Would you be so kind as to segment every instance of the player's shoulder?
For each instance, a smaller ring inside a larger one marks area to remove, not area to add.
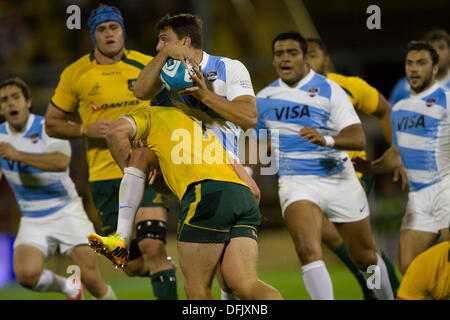
[[[93,68],[95,64],[92,63],[95,58],[94,57],[93,52],[90,53],[85,55],[81,57],[64,68],[61,75],[64,78],[73,80],[74,82],[78,79],[85,73],[92,69]]]
[[[257,98],[267,98],[269,97],[276,92],[281,88],[280,83],[281,79],[277,79],[259,91],[256,95]]]
[[[147,65],[153,58],[154,57],[135,50],[127,50],[125,55],[127,56],[125,57],[131,60],[137,61],[142,64],[145,65]]]
[[[376,89],[368,83],[368,82],[361,78],[357,76],[348,76],[340,74],[334,73],[328,73],[326,77],[334,81],[340,85],[341,87],[345,87],[356,88],[360,90],[365,89]]]

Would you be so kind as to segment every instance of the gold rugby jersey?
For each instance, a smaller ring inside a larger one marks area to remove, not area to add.
[[[54,106],[69,113],[77,109],[83,124],[88,125],[100,120],[115,120],[119,117],[149,105],[149,101],[138,100],[133,94],[133,89],[136,79],[143,68],[150,62],[153,57],[131,50],[125,50],[123,57],[119,62],[111,65],[101,65],[97,63],[93,52],[84,56],[64,69],[62,73],[57,87],[51,101]],[[110,153],[105,140],[87,138],[87,161],[89,169],[89,181],[97,181],[122,178],[122,173]]]
[[[247,186],[243,181],[239,179],[234,169],[227,161],[227,154],[219,139],[212,130],[200,125],[197,119],[187,115],[175,107],[165,107],[153,106],[136,111],[128,115],[136,124],[135,140],[146,139],[147,147],[154,151],[158,157],[161,171],[168,186],[180,201],[190,184],[204,180],[210,180],[230,182]]]
[[[450,245],[449,241],[445,241],[430,248],[416,257],[409,266],[406,273],[403,278],[399,288],[397,296],[402,299],[409,300],[450,300]]]

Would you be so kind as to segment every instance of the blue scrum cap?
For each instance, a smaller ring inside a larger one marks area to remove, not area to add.
[[[110,6],[102,6],[92,11],[88,20],[88,27],[90,31],[91,37],[95,47],[98,47],[96,42],[94,32],[95,34],[95,28],[100,24],[107,21],[114,21],[120,24],[122,28],[124,37],[125,40],[125,30],[124,25],[123,18],[119,10]]]

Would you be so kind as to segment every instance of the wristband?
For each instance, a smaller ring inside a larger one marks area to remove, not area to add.
[[[325,142],[325,146],[329,148],[333,148],[335,144],[335,141],[333,137],[331,136],[324,136]]]

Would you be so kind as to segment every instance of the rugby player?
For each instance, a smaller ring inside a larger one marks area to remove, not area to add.
[[[238,177],[239,167],[236,172],[228,160],[230,156],[223,147],[219,137],[211,130],[200,125],[194,117],[187,115],[175,107],[163,107],[153,106],[135,112],[116,121],[107,136],[108,145],[114,158],[121,167],[126,166],[124,171],[133,176],[133,182],[123,186],[121,192],[137,194],[134,198],[130,198],[126,205],[133,208],[134,214],[147,182],[148,176],[159,167],[167,185],[181,203],[177,234],[179,263],[184,276],[184,287],[188,299],[212,299],[211,286],[217,267],[220,265],[222,276],[230,291],[241,299],[283,299],[277,290],[258,279],[257,267],[258,257],[257,235],[261,218],[256,199],[248,186]],[[101,237],[94,234],[89,237],[89,241],[95,246],[102,247],[108,255],[126,247],[119,234],[108,237]],[[145,139],[147,147],[154,152],[143,153],[145,161],[130,162],[130,141]],[[173,137],[176,132],[184,134],[177,139]]]
[[[116,231],[119,206],[118,199],[120,184],[123,173],[111,156],[106,143],[105,137],[112,122],[121,116],[148,105],[150,101],[137,99],[133,96],[133,89],[137,76],[152,57],[133,50],[127,50],[124,45],[125,37],[124,21],[119,10],[109,6],[101,6],[91,12],[88,23],[91,37],[95,47],[93,51],[70,65],[62,73],[58,85],[48,107],[46,117],[46,131],[51,136],[67,139],[86,138],[87,144],[87,161],[89,168],[89,179],[91,192],[102,226],[102,234],[111,234]],[[150,275],[154,295],[159,299],[177,299],[175,271],[167,256],[165,245],[167,229],[167,210],[164,206],[162,195],[155,192],[147,188],[135,221],[136,227],[130,247],[130,262],[123,270],[130,276]],[[76,109],[79,113],[82,123],[78,124],[69,121],[69,117]]]
[[[14,255],[13,262],[15,275],[19,284],[26,288],[40,292],[61,292],[71,299],[82,299],[84,289],[80,282],[76,284],[44,267],[44,263],[58,251],[62,254],[69,256],[73,262],[80,267],[81,280],[95,299],[116,299],[114,292],[102,279],[95,254],[89,249],[86,237],[95,230],[83,207],[83,204],[69,175],[71,148],[68,141],[48,137],[44,129],[44,118],[30,112],[32,102],[30,89],[24,81],[18,78],[11,78],[0,84],[0,111],[6,120],[0,127],[0,179],[3,174],[13,191],[22,214],[20,225],[14,245]]]
[[[399,300],[450,300],[450,240],[433,246],[417,256],[410,264],[403,278],[398,291],[397,298]]]
[[[323,75],[339,84],[347,94],[355,109],[356,110],[375,117],[379,119],[382,133],[387,143],[391,145],[392,135],[392,131],[390,121],[390,115],[391,107],[383,95],[375,88],[359,77],[351,77],[335,73],[328,72],[328,68],[330,61],[330,57],[324,43],[319,39],[307,39],[308,43],[307,61],[311,68],[319,74]],[[373,293],[367,286],[366,282],[349,257],[346,246],[333,224],[325,219],[322,231],[322,240],[332,252],[333,251],[348,268],[357,279],[363,291],[365,299],[369,299],[373,298]],[[387,256],[383,252],[382,257],[388,270],[392,287],[395,293],[398,288],[399,282],[395,273],[395,269]],[[369,174],[364,175],[357,172],[358,177],[368,196],[373,180],[373,175]],[[364,149],[360,151],[347,151],[350,158],[358,157],[366,159],[366,153]],[[402,174],[402,189],[406,189],[406,177],[404,177],[404,170],[398,169]]]
[[[306,62],[307,42],[298,32],[290,31],[278,34],[272,41],[273,65],[280,78],[257,93],[258,117],[257,129],[266,129],[272,134],[279,134],[278,142],[272,142],[272,147],[279,158],[279,195],[282,212],[302,265],[303,280],[311,299],[334,299],[333,286],[323,259],[321,246],[323,215],[335,224],[347,248],[353,262],[366,279],[369,275],[367,268],[373,265],[377,266],[381,277],[381,288],[373,290],[377,299],[394,299],[386,266],[376,245],[370,228],[369,208],[366,195],[356,175],[348,155],[340,150],[363,150],[365,143],[365,136],[358,117],[347,95],[338,84],[314,72]]]
[[[182,13],[174,15],[166,15],[159,20],[156,25],[159,40],[156,47],[158,53],[140,73],[134,89],[135,96],[140,99],[152,99],[152,104],[160,106],[175,106],[187,114],[193,116],[208,128],[214,131],[227,151],[238,161],[238,139],[241,129],[245,130],[254,127],[257,121],[257,109],[251,80],[248,70],[240,61],[224,57],[211,55],[202,50],[202,22],[200,18],[191,14]],[[185,95],[178,94],[163,87],[160,77],[161,69],[169,57],[183,61],[186,57],[194,67],[196,73],[193,77],[196,86],[187,89]],[[241,177],[259,200],[260,193],[255,181],[246,173]],[[226,298],[227,294],[222,291],[222,297]]]
[[[436,76],[436,82],[446,89],[450,89],[450,35],[443,29],[433,29],[426,33],[424,37],[425,41],[432,45],[439,55],[439,65],[438,72]],[[410,96],[410,86],[406,77],[402,77],[396,84],[392,90],[389,100],[392,106],[400,100]]]
[[[399,244],[399,267],[403,275],[413,259],[438,241],[440,235],[446,241],[449,236],[448,227],[450,220],[450,154],[449,150],[450,140],[450,122],[449,117],[450,93],[438,85],[435,80],[439,67],[439,56],[435,49],[426,42],[413,41],[408,44],[405,62],[405,73],[411,88],[410,97],[399,101],[393,108],[391,114],[391,119],[393,131],[393,144],[379,159],[372,161],[355,158],[354,162],[358,171],[366,173],[387,173],[400,163],[404,165],[410,189],[406,211],[402,221]]]

